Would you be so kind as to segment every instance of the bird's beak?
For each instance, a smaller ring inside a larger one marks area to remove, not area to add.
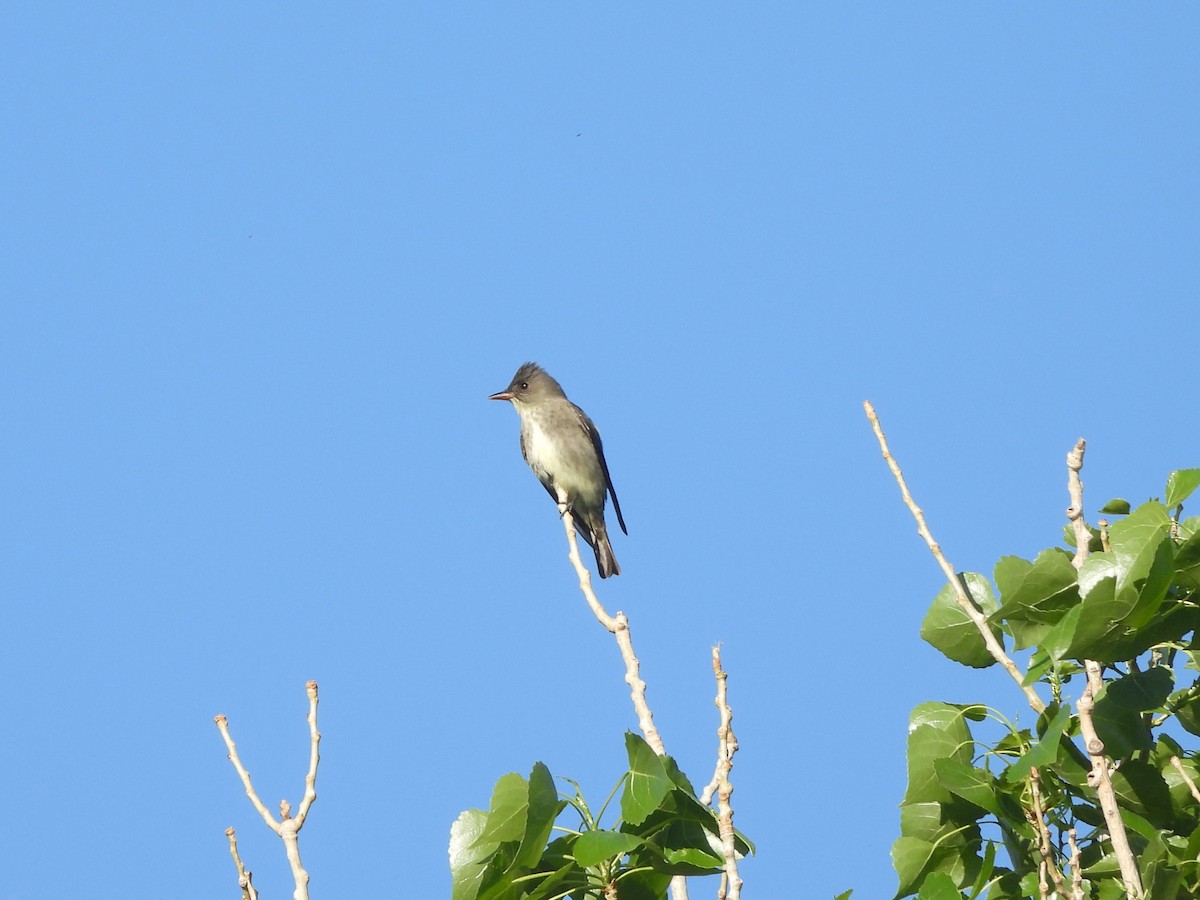
[[[513,397],[512,391],[504,391],[493,394],[488,397],[489,400],[506,400],[511,401]]]

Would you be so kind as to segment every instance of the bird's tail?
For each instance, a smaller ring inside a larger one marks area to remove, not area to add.
[[[598,523],[589,521],[584,516],[575,515],[576,532],[593,550],[596,558],[597,570],[601,578],[607,578],[612,575],[620,575],[621,571],[612,549],[603,520]]]
[[[613,552],[612,547],[605,529],[600,529],[593,537],[593,547],[596,559],[597,569],[601,578],[606,578],[612,575],[619,575],[621,571]]]

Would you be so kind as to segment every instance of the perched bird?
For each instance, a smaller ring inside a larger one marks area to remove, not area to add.
[[[621,574],[607,533],[604,515],[606,493],[611,496],[621,530],[628,534],[612,483],[598,430],[586,413],[568,399],[558,382],[534,362],[521,365],[506,390],[490,395],[489,400],[510,400],[521,418],[521,449],[524,459],[555,502],[559,503],[558,490],[563,490],[579,534],[594,551],[600,578]]]

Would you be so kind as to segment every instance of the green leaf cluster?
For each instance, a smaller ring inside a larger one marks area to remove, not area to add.
[[[1154,499],[1135,508],[1122,499],[1108,502],[1101,513],[1121,519],[1092,530],[1088,557],[1077,571],[1071,551],[1052,546],[1031,559],[1001,557],[990,580],[980,573],[962,573],[960,583],[1007,654],[1027,653],[1026,683],[1051,700],[1033,728],[1019,728],[995,710],[939,702],[923,703],[911,715],[907,751],[908,783],[901,809],[901,827],[891,855],[899,878],[897,897],[943,898],[1071,896],[1073,877],[1080,876],[1083,897],[1109,900],[1127,896],[1104,818],[1088,776],[1093,765],[1083,749],[1078,712],[1072,705],[1086,688],[1085,660],[1103,665],[1104,687],[1096,699],[1092,718],[1108,759],[1123,823],[1136,857],[1146,898],[1200,898],[1200,807],[1179,767],[1194,781],[1200,780],[1200,756],[1191,737],[1200,736],[1200,690],[1197,628],[1200,624],[1200,518],[1182,519],[1182,504],[1200,485],[1200,468],[1170,473],[1163,502]],[[996,665],[979,631],[948,586],[935,597],[921,629],[922,637],[953,661],[978,669]]]
[[[450,861],[453,900],[581,900],[602,897],[607,886],[616,885],[621,900],[662,900],[673,875],[719,875],[723,866],[716,815],[698,800],[691,784],[670,757],[656,755],[639,735],[625,734],[629,768],[620,780],[620,819],[610,828],[599,827],[605,808],[594,814],[576,784],[573,796],[560,795],[545,764],[536,763],[528,779],[511,773],[496,782],[489,811],[469,810],[462,813],[451,828]],[[735,841],[740,855],[752,852],[753,846],[739,833]],[[579,821],[567,827],[557,823],[571,809]]]

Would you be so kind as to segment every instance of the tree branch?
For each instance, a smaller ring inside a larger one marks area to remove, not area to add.
[[[1032,686],[1023,684],[1024,676],[987,625],[987,618],[977,607],[968,594],[957,572],[945,557],[926,524],[923,512],[911,496],[902,472],[898,464],[891,454],[886,438],[873,405],[868,401],[864,401],[864,408],[880,446],[884,458],[901,491],[903,500],[916,521],[918,533],[924,540],[955,593],[958,605],[978,629],[991,656],[1003,666],[1025,695],[1031,707],[1038,713],[1045,711],[1045,705]]]
[[[245,869],[243,862],[238,851],[235,829],[231,826],[225,832],[229,840],[231,854],[233,858],[238,875],[238,882],[242,892],[242,900],[257,900],[258,894],[252,883],[252,873]]]
[[[591,582],[591,574],[581,559],[573,517],[565,491],[559,488],[557,494],[560,516],[563,522],[569,548],[569,558],[578,576],[580,589],[597,620],[615,637],[626,667],[625,681],[630,687],[632,701],[643,737],[657,755],[666,755],[665,746],[657,729],[646,696],[646,683],[640,678],[640,664],[634,651],[627,617],[619,610],[615,616],[610,615],[595,595]],[[671,883],[672,900],[689,900],[685,876],[673,876]]]
[[[656,754],[665,755],[665,747],[653,721],[653,716],[646,697],[646,683],[640,677],[640,665],[633,648],[631,634],[627,617],[619,610],[614,617],[607,612],[596,596],[591,583],[591,573],[584,564],[579,553],[578,544],[573,517],[564,494],[559,493],[559,509],[566,533],[569,549],[569,556],[578,576],[580,589],[597,620],[615,637],[626,667],[625,681],[630,686],[632,702],[639,720],[639,727],[644,737]]]
[[[1035,766],[1030,768],[1029,783],[1033,809],[1027,813],[1037,833],[1043,873],[1039,887],[1044,896],[1049,896],[1049,888],[1044,876],[1048,873],[1056,888],[1056,893],[1061,894],[1064,888],[1064,881],[1054,857],[1050,835],[1045,820],[1044,805],[1040,789],[1040,772]]]
[[[1104,745],[1095,729],[1093,715],[1096,698],[1104,686],[1100,663],[1093,660],[1084,660],[1087,684],[1076,706],[1087,751],[1092,761],[1092,769],[1087,778],[1089,785],[1095,788],[1127,894],[1134,900],[1139,900],[1143,895],[1139,872],[1118,805],[1110,774],[1108,761],[1104,754]],[[1087,442],[1081,437],[1067,456],[1069,504],[1066,514],[1074,529],[1077,550],[1073,562],[1076,569],[1081,569],[1088,555],[1091,535],[1083,515],[1083,484],[1080,477]]]
[[[1196,783],[1188,774],[1178,756],[1172,756],[1170,761],[1172,765],[1178,772],[1187,785],[1194,799],[1200,802],[1200,788],[1198,788]]]
[[[718,900],[740,900],[742,883],[737,866],[737,856],[731,797],[734,789],[729,778],[738,744],[732,728],[732,712],[727,699],[727,675],[723,668],[720,655],[720,645],[712,649],[712,666],[717,685],[715,704],[719,712],[720,722],[718,729],[718,759],[715,779],[717,784],[718,812],[718,823],[724,860],[725,882],[722,889],[718,894]]]
[[[246,794],[269,828],[282,839],[295,884],[292,900],[308,900],[309,875],[302,866],[298,843],[298,834],[316,797],[315,786],[317,767],[319,760],[318,746],[320,738],[316,717],[318,697],[318,687],[316,681],[309,681],[306,685],[309,702],[308,722],[310,733],[310,764],[305,780],[305,792],[297,816],[292,818],[290,802],[283,800],[280,805],[280,820],[275,819],[258,796],[252,784],[250,774],[242,764],[229,730],[226,715],[217,715],[214,719],[229,752],[229,758],[242,781]],[[233,849],[236,859],[236,843]]]

